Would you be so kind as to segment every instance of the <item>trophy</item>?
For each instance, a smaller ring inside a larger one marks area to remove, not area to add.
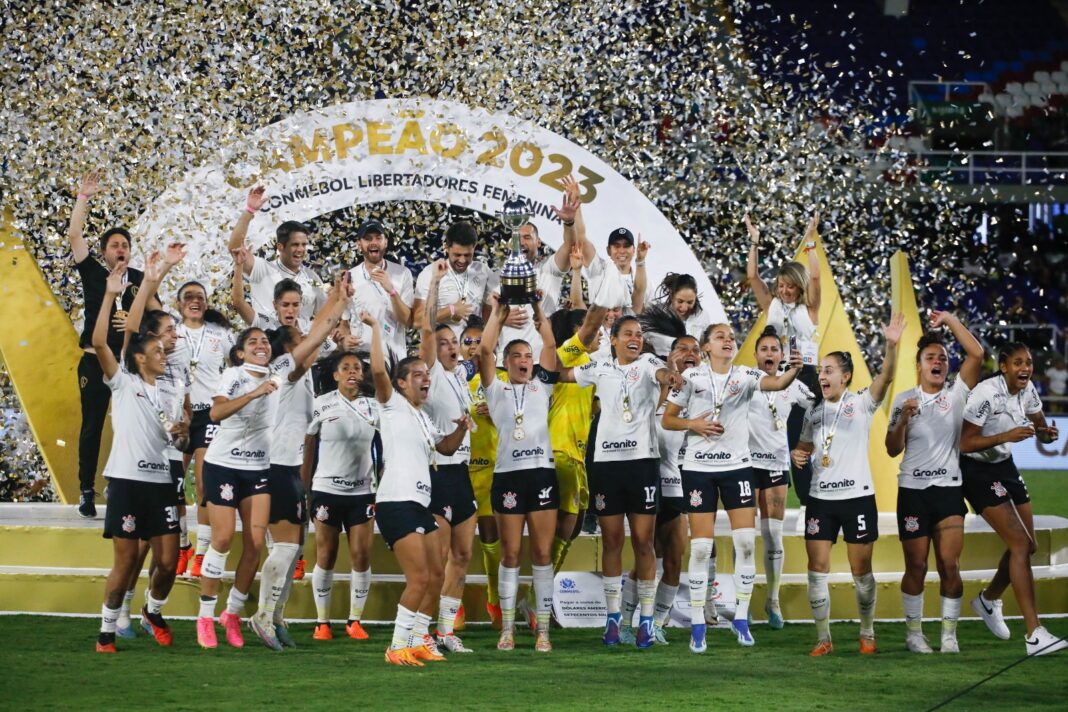
[[[530,220],[531,215],[522,200],[514,199],[505,202],[503,208],[496,216],[511,233],[511,252],[504,264],[501,275],[500,303],[508,305],[529,305],[538,302],[537,292],[536,272],[521,250],[519,230]]]

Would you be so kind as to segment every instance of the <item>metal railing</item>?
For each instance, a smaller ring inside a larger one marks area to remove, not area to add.
[[[953,93],[954,88],[966,86],[968,95],[973,92],[973,87],[980,87],[986,93],[992,93],[990,85],[986,82],[966,81],[933,81],[913,80],[908,82],[908,92],[909,102],[922,110],[927,111],[922,87],[933,87],[943,93],[942,101],[949,102],[954,100]]]

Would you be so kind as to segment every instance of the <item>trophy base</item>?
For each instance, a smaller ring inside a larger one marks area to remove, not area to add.
[[[501,304],[512,306],[525,305],[533,305],[539,301],[538,295],[532,285],[524,284],[514,285],[502,284],[500,296],[498,301]]]

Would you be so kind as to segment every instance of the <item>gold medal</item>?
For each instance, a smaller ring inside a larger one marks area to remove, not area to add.
[[[776,430],[781,431],[786,431],[786,424],[784,420],[778,417],[775,422],[775,426]]]
[[[128,316],[127,310],[121,309],[117,309],[114,314],[114,318],[121,319],[125,320]]]
[[[823,467],[829,467],[831,463],[830,455],[824,454],[821,459],[821,463]]]
[[[622,418],[625,423],[631,423],[634,419],[633,413],[629,409],[625,409],[622,414]]]
[[[525,439],[525,431],[521,426],[517,426],[513,431],[513,439],[517,441],[521,441]]]

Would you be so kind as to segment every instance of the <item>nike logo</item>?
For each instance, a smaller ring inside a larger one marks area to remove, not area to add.
[[[993,609],[988,607],[987,606],[984,600],[981,597],[979,598],[981,606],[985,612],[989,615],[989,614],[993,614]]]
[[[549,500],[540,501],[539,499],[539,506],[544,506],[548,504],[549,504]]]
[[[1029,640],[1025,639],[1025,644],[1030,645],[1037,646],[1039,644],[1039,640],[1037,638],[1033,640]]]
[[[745,499],[740,499],[740,501],[743,505],[752,501],[752,498],[749,498]]]
[[[867,536],[867,535],[866,531],[865,533],[858,533],[857,536],[858,539],[863,538]]]
[[[643,507],[647,510],[650,510],[654,508],[656,506],[652,504],[650,504]]]
[[[264,488],[268,485],[264,484],[259,484],[254,487],[255,490],[259,490]]]
[[[768,478],[773,482],[777,481],[781,479],[783,478],[781,476],[777,477],[773,477],[775,476]]]

